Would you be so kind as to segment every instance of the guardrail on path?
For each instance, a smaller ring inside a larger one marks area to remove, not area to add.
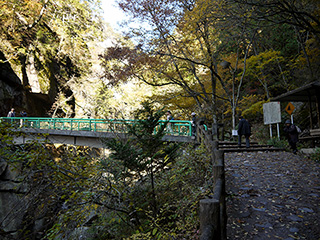
[[[227,239],[226,229],[227,219],[226,211],[225,190],[225,182],[224,159],[224,151],[218,149],[218,142],[213,140],[213,135],[202,126],[197,127],[197,140],[205,145],[211,159],[212,164],[213,168],[213,185],[214,193],[212,198],[208,199],[204,199],[200,200],[200,227],[201,235],[200,240],[223,240]]]

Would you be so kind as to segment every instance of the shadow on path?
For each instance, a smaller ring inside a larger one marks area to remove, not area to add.
[[[226,186],[227,198],[227,208],[228,220],[227,231],[228,239],[232,240],[241,239],[246,240],[283,239],[288,240],[301,239],[320,240],[320,164],[301,156],[286,152],[245,152],[243,153],[225,153]]]

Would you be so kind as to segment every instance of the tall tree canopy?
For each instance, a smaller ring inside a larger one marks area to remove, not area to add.
[[[130,12],[132,16],[148,23],[146,27],[131,32],[127,35],[137,43],[135,47],[125,46],[122,42],[117,46],[108,49],[104,57],[106,70],[108,77],[116,82],[120,80],[126,80],[130,77],[134,77],[154,86],[177,86],[184,91],[184,97],[193,98],[200,112],[209,112],[213,123],[217,123],[217,99],[223,99],[229,102],[234,110],[236,104],[235,95],[239,98],[242,79],[238,82],[238,94],[234,93],[236,88],[230,89],[230,78],[235,79],[240,62],[245,60],[256,32],[255,28],[246,27],[244,19],[241,15],[246,13],[245,9],[236,12],[237,6],[229,6],[223,1],[208,1],[204,0],[194,1],[150,1],[142,0],[136,1],[124,0],[119,2],[124,11]],[[234,55],[232,60],[234,64],[232,76],[228,76],[221,69],[220,64],[228,53]],[[216,90],[218,85],[223,89],[223,95],[218,95]],[[237,14],[238,18],[232,17]]]
[[[90,68],[90,55],[88,43],[92,41],[100,41],[103,29],[100,14],[99,1],[82,1],[78,0],[54,1],[43,0],[39,1],[32,0],[20,1],[13,0],[5,1],[0,0],[0,49],[5,55],[8,61],[14,65],[22,68],[17,72],[21,72],[24,87],[28,91],[30,90],[29,77],[27,71],[27,66],[33,66],[36,71],[42,93],[48,93],[53,102],[58,92],[61,91],[69,99],[69,103],[74,106],[74,99],[72,91],[67,83],[71,79],[86,74]]]
[[[315,72],[318,72],[319,52],[312,56],[318,49],[318,20],[319,5],[316,1],[312,1],[312,8],[304,1],[242,1],[238,0],[222,1],[195,0],[191,1],[171,0],[162,1],[136,0],[119,0],[119,6],[134,18],[142,23],[139,28],[133,26],[127,33],[127,37],[133,41],[131,45],[123,41],[108,49],[103,57],[106,74],[112,84],[122,81],[128,81],[133,77],[154,86],[177,86],[176,95],[185,98],[192,98],[201,112],[210,112],[213,123],[217,122],[218,116],[217,107],[221,101],[228,103],[234,119],[239,102],[247,95],[259,93],[259,100],[264,100],[293,88],[303,82],[314,80]],[[225,70],[220,65],[225,59],[229,62]],[[174,93],[168,91],[168,95]],[[225,110],[222,114],[229,112]],[[302,70],[305,74],[301,75]]]

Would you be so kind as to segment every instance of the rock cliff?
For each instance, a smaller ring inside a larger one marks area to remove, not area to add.
[[[23,109],[25,107],[23,103],[24,96],[23,91],[23,87],[20,79],[16,74],[11,67],[10,63],[7,61],[3,53],[0,50],[0,104],[0,116],[6,116],[11,107],[19,106]]]
[[[0,235],[0,239],[10,239],[15,238],[19,234],[19,230],[22,224],[24,215],[27,207],[27,203],[23,196],[24,196],[27,190],[23,185],[21,181],[18,180],[18,172],[10,168],[10,166],[4,161],[0,158],[0,228],[1,230]],[[10,238],[7,237],[10,236]]]
[[[22,110],[26,110],[29,116],[45,116],[52,105],[53,101],[49,99],[47,94],[38,93],[34,93],[30,92],[30,89],[25,89],[20,78],[19,77],[12,68],[10,64],[7,60],[2,52],[0,50],[0,116],[7,116],[7,114],[12,107],[16,108],[16,112],[18,113]]]

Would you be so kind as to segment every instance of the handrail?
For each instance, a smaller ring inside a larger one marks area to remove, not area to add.
[[[66,130],[75,131],[82,131],[105,132],[119,132],[124,133],[128,131],[127,126],[128,125],[136,124],[140,121],[129,119],[92,119],[70,118],[55,118],[33,117],[0,117],[0,121],[2,121],[10,123],[20,127],[40,129]],[[183,120],[159,120],[159,125],[155,129],[155,134],[161,126],[167,124],[165,131],[165,133],[171,135],[188,136],[192,136],[192,128],[191,121]]]
[[[227,239],[226,234],[226,213],[225,190],[225,184],[224,161],[224,152],[217,149],[217,141],[213,141],[213,135],[206,131],[204,127],[198,125],[197,130],[197,141],[204,144],[208,152],[212,165],[212,169],[213,191],[214,193],[211,199],[200,199],[200,231],[201,233],[200,240],[213,240],[211,239],[223,240]]]

